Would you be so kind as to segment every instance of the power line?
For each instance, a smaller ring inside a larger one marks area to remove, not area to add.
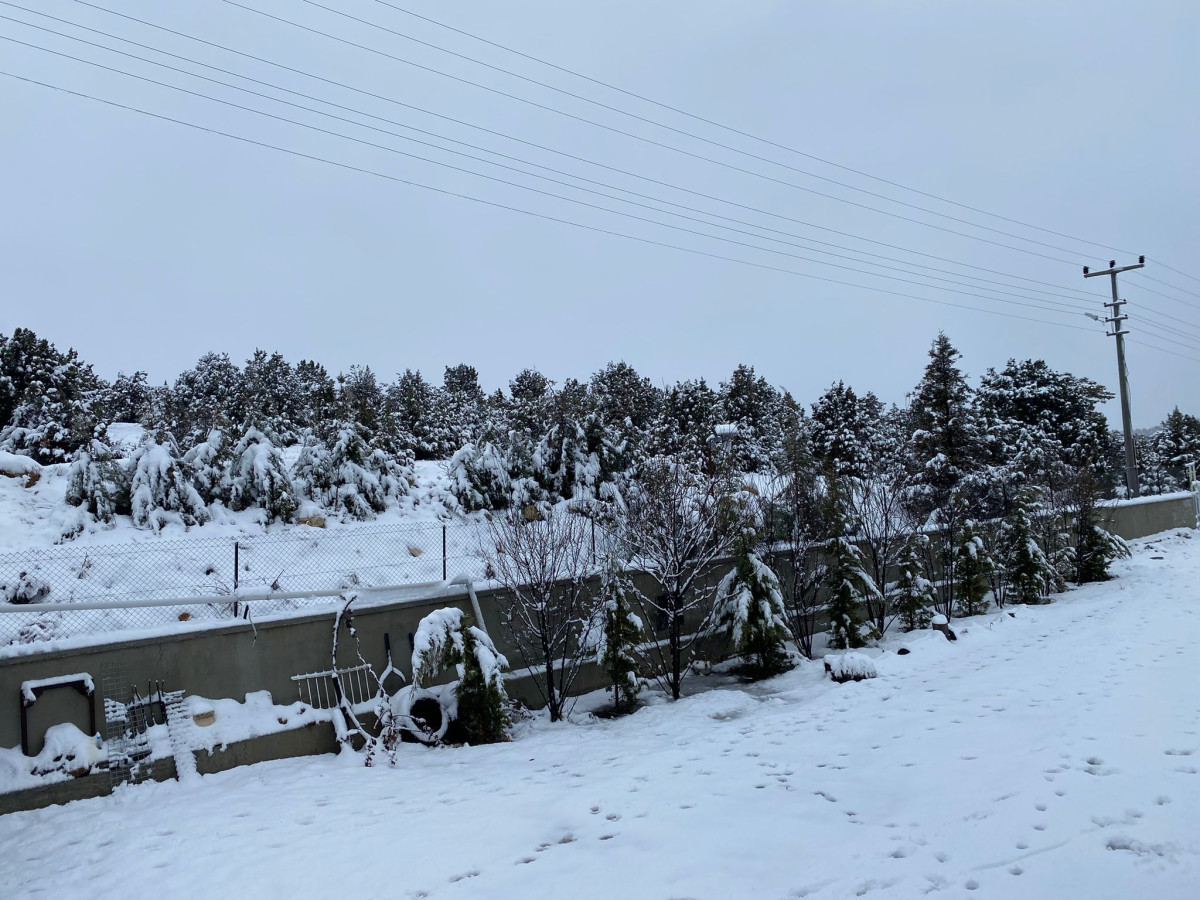
[[[481,60],[377,23],[325,5],[315,0],[301,0],[306,4],[398,37],[526,82],[672,132],[735,153],[846,189],[975,228],[1067,253],[1073,253],[1077,251],[987,226],[911,203],[786,164],[625,110]],[[230,5],[253,11],[259,11],[232,0],[222,0]],[[609,128],[601,123],[591,122],[598,127]],[[636,139],[645,140],[642,136],[628,134]],[[677,152],[687,152],[672,146]],[[654,141],[657,146],[667,146]]]
[[[1192,338],[1188,336],[1179,334],[1154,323],[1146,321],[1140,321],[1138,327],[1149,329],[1155,332],[1153,336],[1157,339],[1193,350],[1200,351],[1200,339]],[[1171,335],[1184,338],[1184,340],[1177,340],[1174,338],[1166,335]]]
[[[693,158],[817,196],[968,239],[1070,265],[1080,265],[1077,261],[1049,255],[959,231],[872,206],[800,185],[664,143],[528,99],[511,93],[433,68],[381,50],[239,3],[234,0],[220,0],[225,3],[261,16],[397,62],[531,106]],[[1011,237],[1069,253],[1074,251],[1015,235]],[[974,227],[986,228],[969,223]]]
[[[508,134],[393,98],[331,79],[275,61],[203,39],[194,35],[96,5],[85,0],[74,0],[74,2],[147,27],[324,83],[456,124],[471,128],[487,134],[650,183],[785,221],[881,247],[1011,279],[1055,288],[1088,297],[1100,297],[1104,295],[1082,289],[1057,285],[1052,283],[985,267],[843,231],[691,189],[570,153]],[[1,4],[113,38],[180,59],[188,59],[162,50],[17,5],[6,0],[0,0]],[[431,134],[413,126],[365,113],[360,114],[419,132]],[[192,60],[196,64],[231,74],[249,81],[266,84],[248,76],[232,73]],[[866,251],[841,247],[854,252],[869,255]],[[500,156],[505,155],[489,149],[483,151]],[[813,238],[801,238],[817,243],[825,243]],[[325,100],[318,100],[332,106],[339,105]],[[570,177],[588,180],[573,173]],[[275,88],[293,93],[298,93],[285,88]],[[1054,296],[1067,296],[1057,292]],[[1034,293],[1050,293],[1042,290]]]
[[[1179,287],[1170,283],[1143,273],[1138,273],[1141,277],[1179,292],[1190,295],[1194,297],[1200,298],[1200,292],[1193,291],[1189,289]]]
[[[1,75],[20,81],[214,135],[316,162],[410,186],[547,221],[650,245],[794,276],[893,296],[1058,327],[1095,333],[1092,328],[978,307],[839,280],[712,252],[612,230],[485,199],[293,149],[277,145],[166,115],[6,71],[0,70]]]
[[[1194,281],[1200,282],[1200,277],[1197,277],[1170,266],[1158,260],[1154,260],[1155,264],[1184,277]]]
[[[1139,306],[1139,311],[1142,316],[1148,316],[1152,318],[1167,319],[1179,324],[1174,327],[1182,326],[1200,333],[1200,326],[1189,321],[1157,310],[1150,310]]]
[[[905,185],[753,134],[615,85],[486,38],[415,12],[385,0],[374,0],[376,3],[474,40],[608,89],[726,131],[868,179],[980,214],[1063,238],[1117,252],[1127,253],[1131,252],[1042,227],[995,213]],[[469,57],[463,57],[483,65],[487,64]],[[588,102],[598,103],[589,97]]]
[[[1162,347],[1137,339],[1129,338],[1128,342],[1140,345],[1151,349],[1195,362],[1200,363],[1200,357],[1192,356]]]
[[[621,197],[616,197],[599,191],[595,191],[555,179],[527,172],[522,169],[504,165],[490,160],[446,148],[427,142],[414,139],[385,129],[381,129],[339,116],[338,116],[300,104],[297,104],[237,85],[232,84],[182,69],[140,56],[80,38],[47,28],[7,17],[0,14],[0,18],[13,22],[51,34],[91,46],[135,60],[164,68],[187,76],[196,78],[246,93],[275,102],[281,103],[319,115],[324,115],[339,121],[366,128],[437,150],[456,154],[478,162],[499,167],[504,169],[544,180],[573,189],[583,191],[636,206],[658,212],[676,216],[685,220],[697,222],[713,227],[721,228],[736,233],[745,235],[762,240],[768,240],[790,246],[796,247],[836,258],[845,260],[911,275],[936,281],[941,281],[962,287],[967,287],[974,288],[974,285],[952,279],[942,278],[935,275],[928,275],[893,266],[889,266],[867,260],[861,260],[853,257],[803,245],[790,241],[785,241],[765,236],[760,235],[740,229],[732,228],[709,222],[705,220],[670,212],[666,210],[662,210],[656,207],[634,201],[627,200]],[[543,166],[539,164],[506,155],[490,149],[455,140],[455,139],[409,126],[405,124],[386,119],[358,110],[318,98],[277,85],[247,76],[242,75],[186,57],[150,46],[118,36],[80,25],[76,23],[50,16],[44,16],[80,29],[102,35],[106,37],[144,48],[158,53],[215,71],[221,72],[235,78],[239,78],[277,90],[281,91],[308,99],[318,103],[323,103],[327,105],[379,120],[388,122],[421,133],[430,135],[439,139],[469,147],[504,158],[514,160],[523,164],[539,168],[569,177],[596,184],[624,193],[628,193],[668,205],[698,213],[707,216],[746,225],[749,227],[791,236],[801,240],[836,247],[856,254],[871,256],[924,269],[969,278],[973,280],[980,281],[1005,287],[1010,287],[1008,284],[987,279],[981,279],[976,276],[966,275],[962,275],[958,273],[914,263],[904,260],[899,260],[885,256],[851,248],[842,247],[839,245],[804,237],[775,229],[755,223],[729,217],[720,214],[683,205],[649,195],[642,194],[618,187],[559,170]],[[1055,306],[1059,306],[1074,312],[1082,311],[1081,305],[1083,301],[1077,298],[1064,294],[1032,289],[1034,293],[1038,293],[1047,294],[1053,296],[1063,297],[1069,300],[1073,301],[1073,305],[1051,300],[1044,300],[1030,297],[1026,294],[1020,294],[1009,291],[998,291],[993,287],[992,291],[1010,296],[1031,300],[1038,299],[1041,303]],[[143,77],[121,70],[113,70],[130,77],[139,78]],[[66,55],[69,58],[84,62],[88,64],[99,65],[86,60],[81,60],[77,57]],[[58,52],[33,45],[27,45],[53,53]],[[16,4],[4,3],[4,5],[13,6],[27,12],[31,12],[21,7],[16,7]],[[217,102],[223,102],[207,96],[208,95],[199,95]],[[877,277],[887,277],[882,276],[877,273],[864,273],[873,275]],[[944,290],[935,285],[922,285],[929,286]],[[822,264],[828,265],[830,264],[817,261],[813,261]],[[156,84],[162,84],[159,82],[152,82]],[[166,85],[169,87],[175,87],[171,85]],[[853,270],[861,272],[863,270]],[[14,40],[9,38],[3,38],[5,39]]]
[[[1169,295],[1155,289],[1149,287],[1143,284],[1138,286],[1139,289],[1163,298],[1177,303],[1195,308],[1200,309],[1200,303],[1197,303]]]

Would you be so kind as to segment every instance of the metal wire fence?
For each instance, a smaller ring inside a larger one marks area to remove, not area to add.
[[[244,535],[234,538],[201,536],[94,546],[56,546],[0,555],[0,646],[32,643],[102,632],[150,629],[250,615],[239,596],[281,592],[351,592],[357,589],[433,582],[462,575],[483,578],[485,566],[479,554],[481,527],[473,522],[464,524],[378,525],[339,529],[304,528],[279,534]],[[264,601],[253,604],[254,616],[331,605],[337,598],[315,597]],[[23,609],[41,604],[78,604],[80,609]],[[229,602],[186,604],[188,598],[208,598],[229,596]],[[120,608],[84,608],[104,603],[121,604]]]

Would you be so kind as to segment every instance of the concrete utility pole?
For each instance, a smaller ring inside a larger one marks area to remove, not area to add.
[[[1116,346],[1125,449],[1125,463],[1127,486],[1131,497],[1139,496],[1138,476],[1131,416],[1130,401],[1125,354],[1124,336],[1129,332],[1121,324],[1128,319],[1128,314],[1122,314],[1121,309],[1125,302],[1118,297],[1117,277],[1119,273],[1142,268],[1145,264],[1145,257],[1140,255],[1138,264],[1117,267],[1115,259],[1109,262],[1109,269],[1093,272],[1085,265],[1083,272],[1085,278],[1109,275],[1111,280],[1112,302],[1103,305],[1112,310],[1112,315],[1103,320],[1113,324],[1113,330],[1108,334],[1116,338]]]

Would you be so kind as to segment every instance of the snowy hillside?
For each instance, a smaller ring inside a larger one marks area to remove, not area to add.
[[[894,638],[885,651],[870,651],[879,677],[859,683],[833,684],[817,663],[749,688],[717,675],[692,680],[689,696],[674,705],[659,698],[625,719],[523,724],[511,744],[431,750],[406,745],[396,768],[364,768],[359,759],[318,758],[273,762],[183,783],[138,786],[106,798],[0,818],[0,844],[6,848],[0,891],[5,897],[443,897],[704,898],[991,897],[1185,900],[1197,896],[1200,874],[1200,699],[1195,689],[1195,648],[1200,641],[1200,540],[1188,533],[1138,543],[1133,559],[1115,564],[1116,580],[1073,591],[1053,602],[956,622],[957,643],[928,631]]]

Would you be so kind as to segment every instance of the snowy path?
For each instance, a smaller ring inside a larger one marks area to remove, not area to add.
[[[143,786],[107,798],[0,819],[0,897],[715,898],[855,897],[1194,898],[1200,894],[1200,695],[1195,672],[1200,626],[1200,540],[1174,537],[1139,546],[1118,580],[1071,593],[1051,605],[959,624],[957,644],[926,634],[910,638],[911,654],[880,656],[876,681],[836,686],[813,665],[753,689],[713,689],[673,705],[658,703],[624,720],[524,728],[511,745],[457,750],[406,749],[398,769],[367,769],[330,758],[281,761],[179,783]]]

